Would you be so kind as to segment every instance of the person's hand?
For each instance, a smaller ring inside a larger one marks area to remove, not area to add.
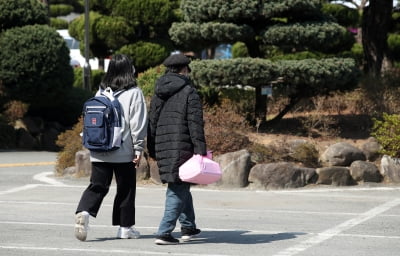
[[[135,155],[135,158],[133,159],[133,163],[135,163],[135,166],[136,168],[139,167],[140,159],[141,159],[141,155]]]

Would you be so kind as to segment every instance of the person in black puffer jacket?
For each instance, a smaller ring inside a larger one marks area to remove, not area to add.
[[[167,68],[166,73],[156,81],[155,94],[151,100],[149,118],[147,145],[150,157],[155,158],[159,169],[161,181],[168,184],[166,195],[165,209],[164,216],[160,224],[155,244],[176,244],[180,242],[170,234],[175,228],[178,218],[181,225],[182,240],[189,240],[192,236],[200,233],[200,229],[197,229],[195,222],[195,216],[190,188],[190,184],[180,180],[179,175],[179,167],[195,154],[206,155],[206,145],[204,133],[204,124],[201,100],[196,90],[192,85],[188,76],[190,72],[190,59],[182,54],[175,54],[168,57],[163,63]]]

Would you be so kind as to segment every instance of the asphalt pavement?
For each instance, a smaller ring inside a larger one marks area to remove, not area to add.
[[[293,256],[400,256],[400,185],[365,184],[361,186],[344,187],[316,186],[301,189],[260,191],[248,189],[220,189],[212,187],[194,187],[192,191],[196,213],[197,225],[203,231],[196,239],[176,245],[161,246],[154,244],[155,236],[163,211],[165,196],[165,186],[152,184],[138,184],[136,204],[136,228],[143,235],[138,239],[115,239],[117,228],[111,225],[112,202],[115,194],[115,182],[104,200],[97,219],[90,218],[90,228],[87,241],[81,242],[74,237],[74,213],[81,195],[88,183],[88,178],[54,177],[54,166],[57,155],[51,152],[0,152],[0,255],[8,256],[25,255],[34,256],[65,255],[70,256],[93,255],[164,255],[195,256],[212,255]],[[173,235],[179,238],[179,223]]]

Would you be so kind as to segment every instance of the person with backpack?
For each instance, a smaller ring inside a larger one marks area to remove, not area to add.
[[[193,87],[189,78],[190,69],[189,65],[190,59],[181,53],[169,56],[163,63],[167,68],[166,73],[156,81],[155,92],[150,105],[147,144],[149,156],[156,159],[161,180],[164,184],[167,183],[166,197],[164,215],[159,226],[155,243],[159,245],[167,245],[178,244],[179,240],[175,238],[171,234],[175,228],[178,219],[181,225],[181,239],[186,242],[202,231],[196,227],[192,196],[190,190],[191,183],[183,182],[179,177],[179,167],[195,154],[206,155],[206,145],[204,131],[203,110],[200,98],[195,88]]]
[[[92,169],[89,186],[84,190],[75,213],[75,235],[78,240],[85,241],[87,237],[89,216],[96,217],[102,202],[108,192],[114,174],[117,187],[113,205],[112,225],[119,226],[117,238],[139,238],[140,234],[134,227],[135,223],[136,170],[140,161],[144,147],[144,142],[147,132],[147,112],[145,100],[141,89],[137,87],[135,76],[135,69],[130,58],[122,54],[116,54],[111,58],[107,72],[101,82],[95,97],[85,103],[84,114],[84,121],[83,142],[97,140],[100,136],[104,140],[97,143],[111,144],[106,140],[112,140],[114,136],[122,139],[113,148],[102,147],[90,149],[90,158]],[[114,103],[109,108],[105,100],[109,97],[114,98]],[[112,131],[108,129],[100,130],[114,125],[119,127],[113,127]],[[119,124],[107,123],[110,119]],[[96,104],[90,105],[96,99],[100,99]]]

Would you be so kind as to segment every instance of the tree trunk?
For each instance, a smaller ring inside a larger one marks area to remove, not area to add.
[[[255,107],[255,116],[257,123],[263,124],[266,122],[267,110],[267,99],[266,95],[261,95],[261,86],[257,86],[255,91],[256,95],[255,100],[256,98]]]
[[[364,67],[365,72],[375,77],[380,76],[382,69],[382,64],[387,55],[388,46],[387,43],[387,36],[390,23],[393,3],[393,0],[370,0],[369,6],[364,8],[362,24],[362,41],[363,45],[365,62]]]

